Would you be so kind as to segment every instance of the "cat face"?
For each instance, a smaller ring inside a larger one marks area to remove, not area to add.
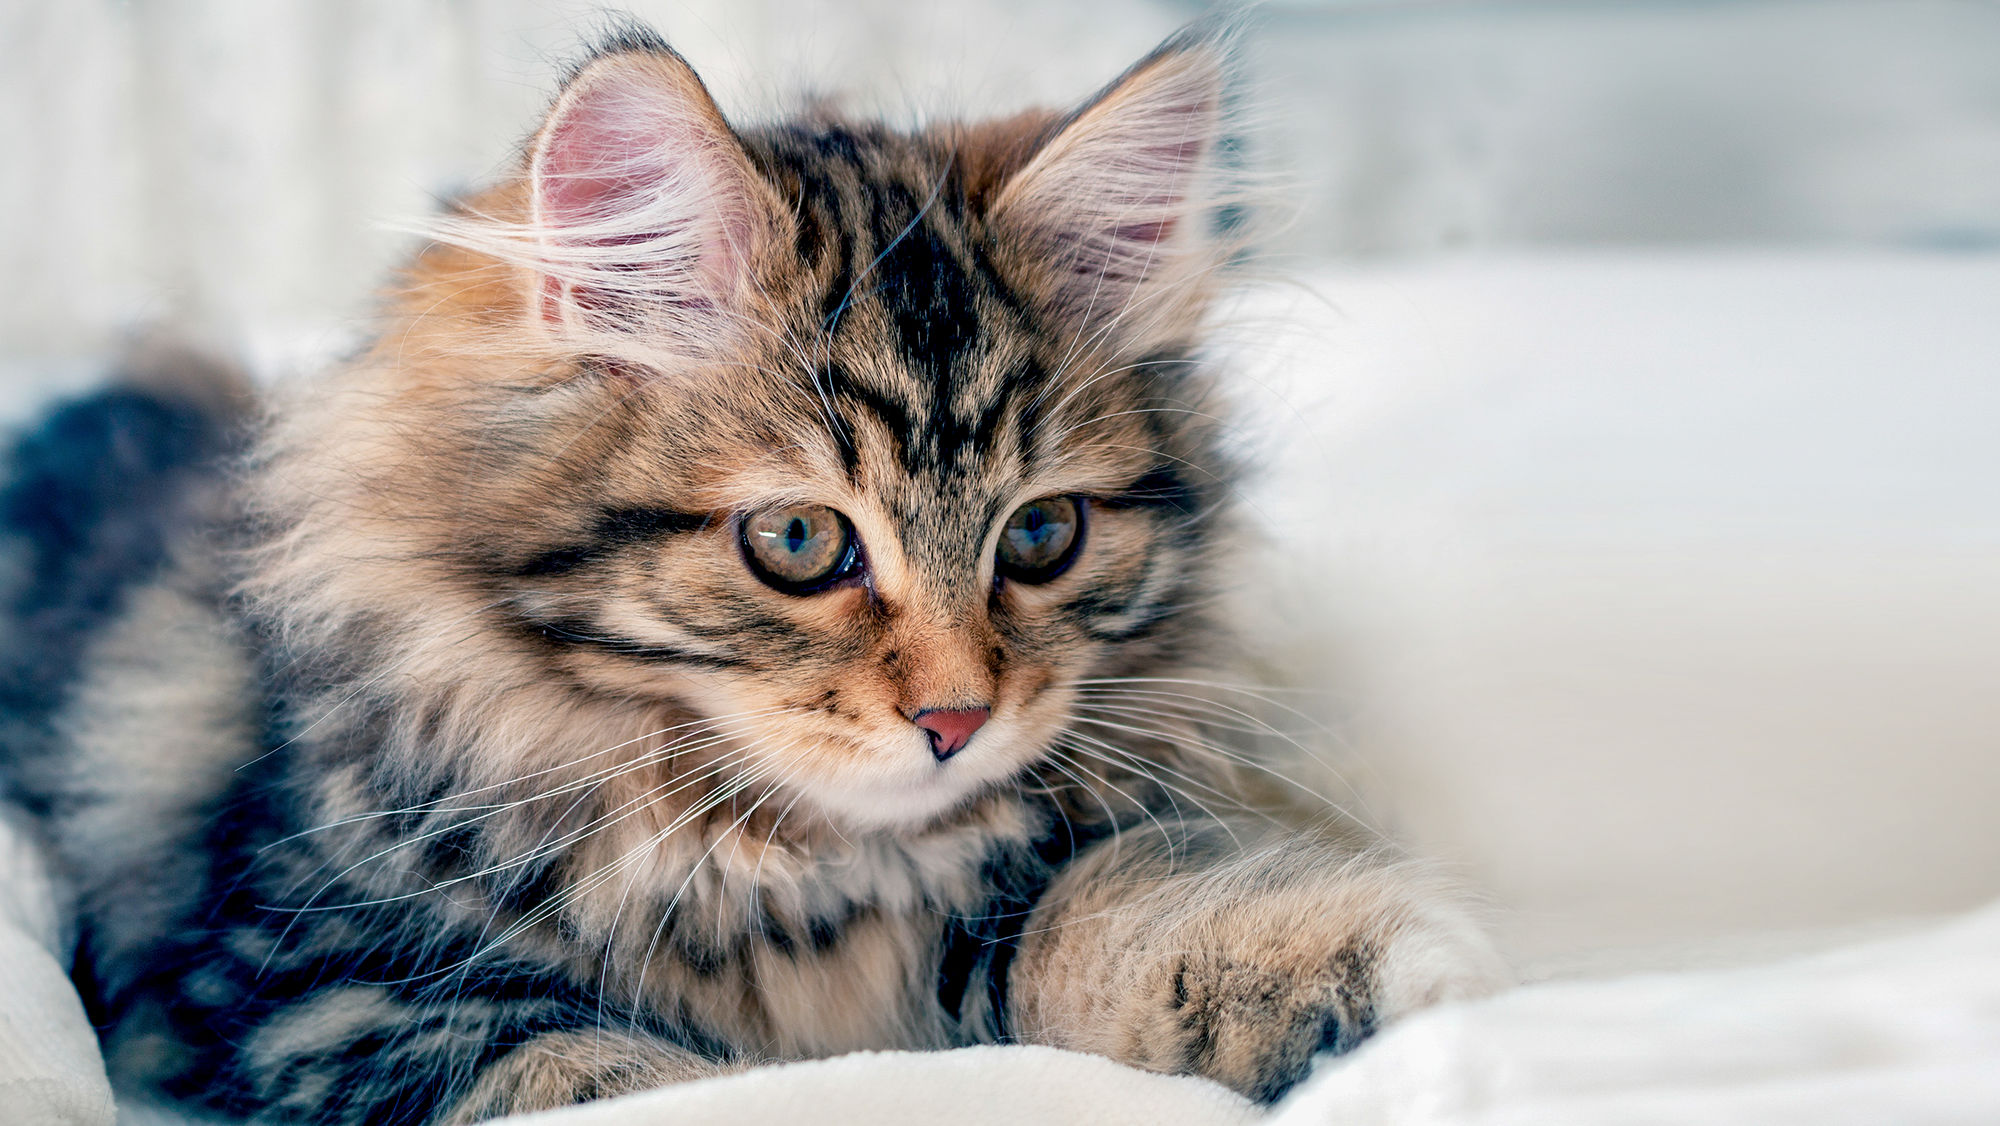
[[[426,461],[455,467],[410,492],[437,557],[478,588],[495,643],[527,651],[546,676],[597,699],[692,708],[704,722],[712,770],[758,781],[851,825],[922,825],[1043,760],[1063,729],[1080,679],[1154,672],[1189,655],[1222,486],[1206,384],[1191,356],[1218,252],[1210,227],[1221,77],[1209,44],[1171,43],[1076,112],[906,134],[816,118],[740,133],[725,123],[688,67],[662,45],[640,41],[603,53],[573,77],[534,141],[524,177],[450,217],[412,275],[411,299],[457,327],[420,333],[425,354],[451,353],[392,393],[430,421],[403,425],[424,432]]]
[[[765,771],[849,819],[873,823],[930,818],[1037,759],[1061,727],[1076,679],[1132,668],[1178,638],[1177,620],[1200,583],[1199,491],[1185,484],[1177,443],[1147,422],[1158,410],[1187,409],[1141,380],[1119,381],[1057,405],[1076,378],[1058,379],[1023,338],[995,342],[975,364],[983,378],[943,384],[908,362],[863,315],[834,337],[824,397],[803,391],[809,372],[736,384],[727,403],[711,391],[663,385],[597,390],[632,396],[616,408],[620,437],[597,451],[590,499],[537,513],[531,527],[501,535],[511,605],[549,641],[548,659],[600,692],[683,697],[745,737],[744,769]],[[576,449],[604,428],[600,397],[580,393]]]

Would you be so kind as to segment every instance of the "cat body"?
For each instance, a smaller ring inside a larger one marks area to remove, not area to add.
[[[614,36],[569,78],[515,177],[446,214],[395,286],[374,344],[323,381],[283,392],[248,422],[201,380],[146,391],[168,421],[136,428],[96,400],[67,409],[96,428],[97,470],[125,466],[73,512],[9,517],[40,581],[15,597],[18,661],[9,754],[82,893],[82,975],[116,1072],[226,1113],[321,1123],[461,1122],[655,1086],[776,1059],[1014,1040],[1096,1051],[1153,1070],[1203,1074],[1267,1100],[1398,1013],[1497,981],[1492,955],[1450,896],[1338,832],[1296,828],[1257,810],[1257,765],[1227,741],[1243,713],[1196,688],[1230,660],[1212,596],[1232,488],[1199,339],[1228,237],[1209,218],[1228,197],[1220,150],[1223,46],[1203,31],[1177,37],[1077,111],[906,132],[819,116],[737,131],[670,48],[637,29]],[[16,454],[22,481],[62,473],[33,442]]]

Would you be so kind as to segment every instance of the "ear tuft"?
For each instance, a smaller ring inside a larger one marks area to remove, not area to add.
[[[1194,29],[1176,36],[1103,90],[1068,119],[999,193],[992,210],[995,223],[1031,248],[1026,268],[1044,301],[1058,315],[1098,329],[1115,342],[1146,335],[1153,326],[1181,321],[1203,301],[1204,281],[1222,252],[1210,226],[1215,210],[1227,202],[1219,151],[1223,140],[1228,51],[1225,38],[1207,29]]]
[[[583,60],[570,68],[563,78],[565,88],[596,60],[616,54],[651,54],[680,59],[667,40],[651,27],[629,16],[612,13]]]

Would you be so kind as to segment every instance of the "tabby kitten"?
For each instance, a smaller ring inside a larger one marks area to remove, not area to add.
[[[1230,190],[1222,150],[1223,44],[1202,30],[1174,38],[1076,110],[906,132],[818,114],[747,130],[728,124],[684,61],[649,32],[615,34],[568,78],[514,177],[443,215],[393,291],[373,346],[327,378],[259,411],[254,446],[232,462],[216,380],[121,390],[69,407],[20,447],[6,517],[29,553],[15,601],[10,747],[83,893],[80,968],[116,1073],[228,1114],[317,1123],[460,1123],[698,1078],[768,1060],[1009,1040],[1074,1048],[1276,1099],[1319,1053],[1349,1049],[1388,1018],[1497,980],[1488,948],[1448,897],[1350,843],[1255,814],[1255,762],[1225,741],[1242,713],[1193,689],[1228,652],[1211,604],[1232,486],[1198,345],[1230,234],[1213,219]]]

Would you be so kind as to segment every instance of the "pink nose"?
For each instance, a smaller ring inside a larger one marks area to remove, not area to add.
[[[963,748],[975,733],[989,718],[990,712],[985,706],[965,709],[928,709],[920,711],[912,718],[913,722],[928,733],[932,751],[937,760],[942,762]]]

